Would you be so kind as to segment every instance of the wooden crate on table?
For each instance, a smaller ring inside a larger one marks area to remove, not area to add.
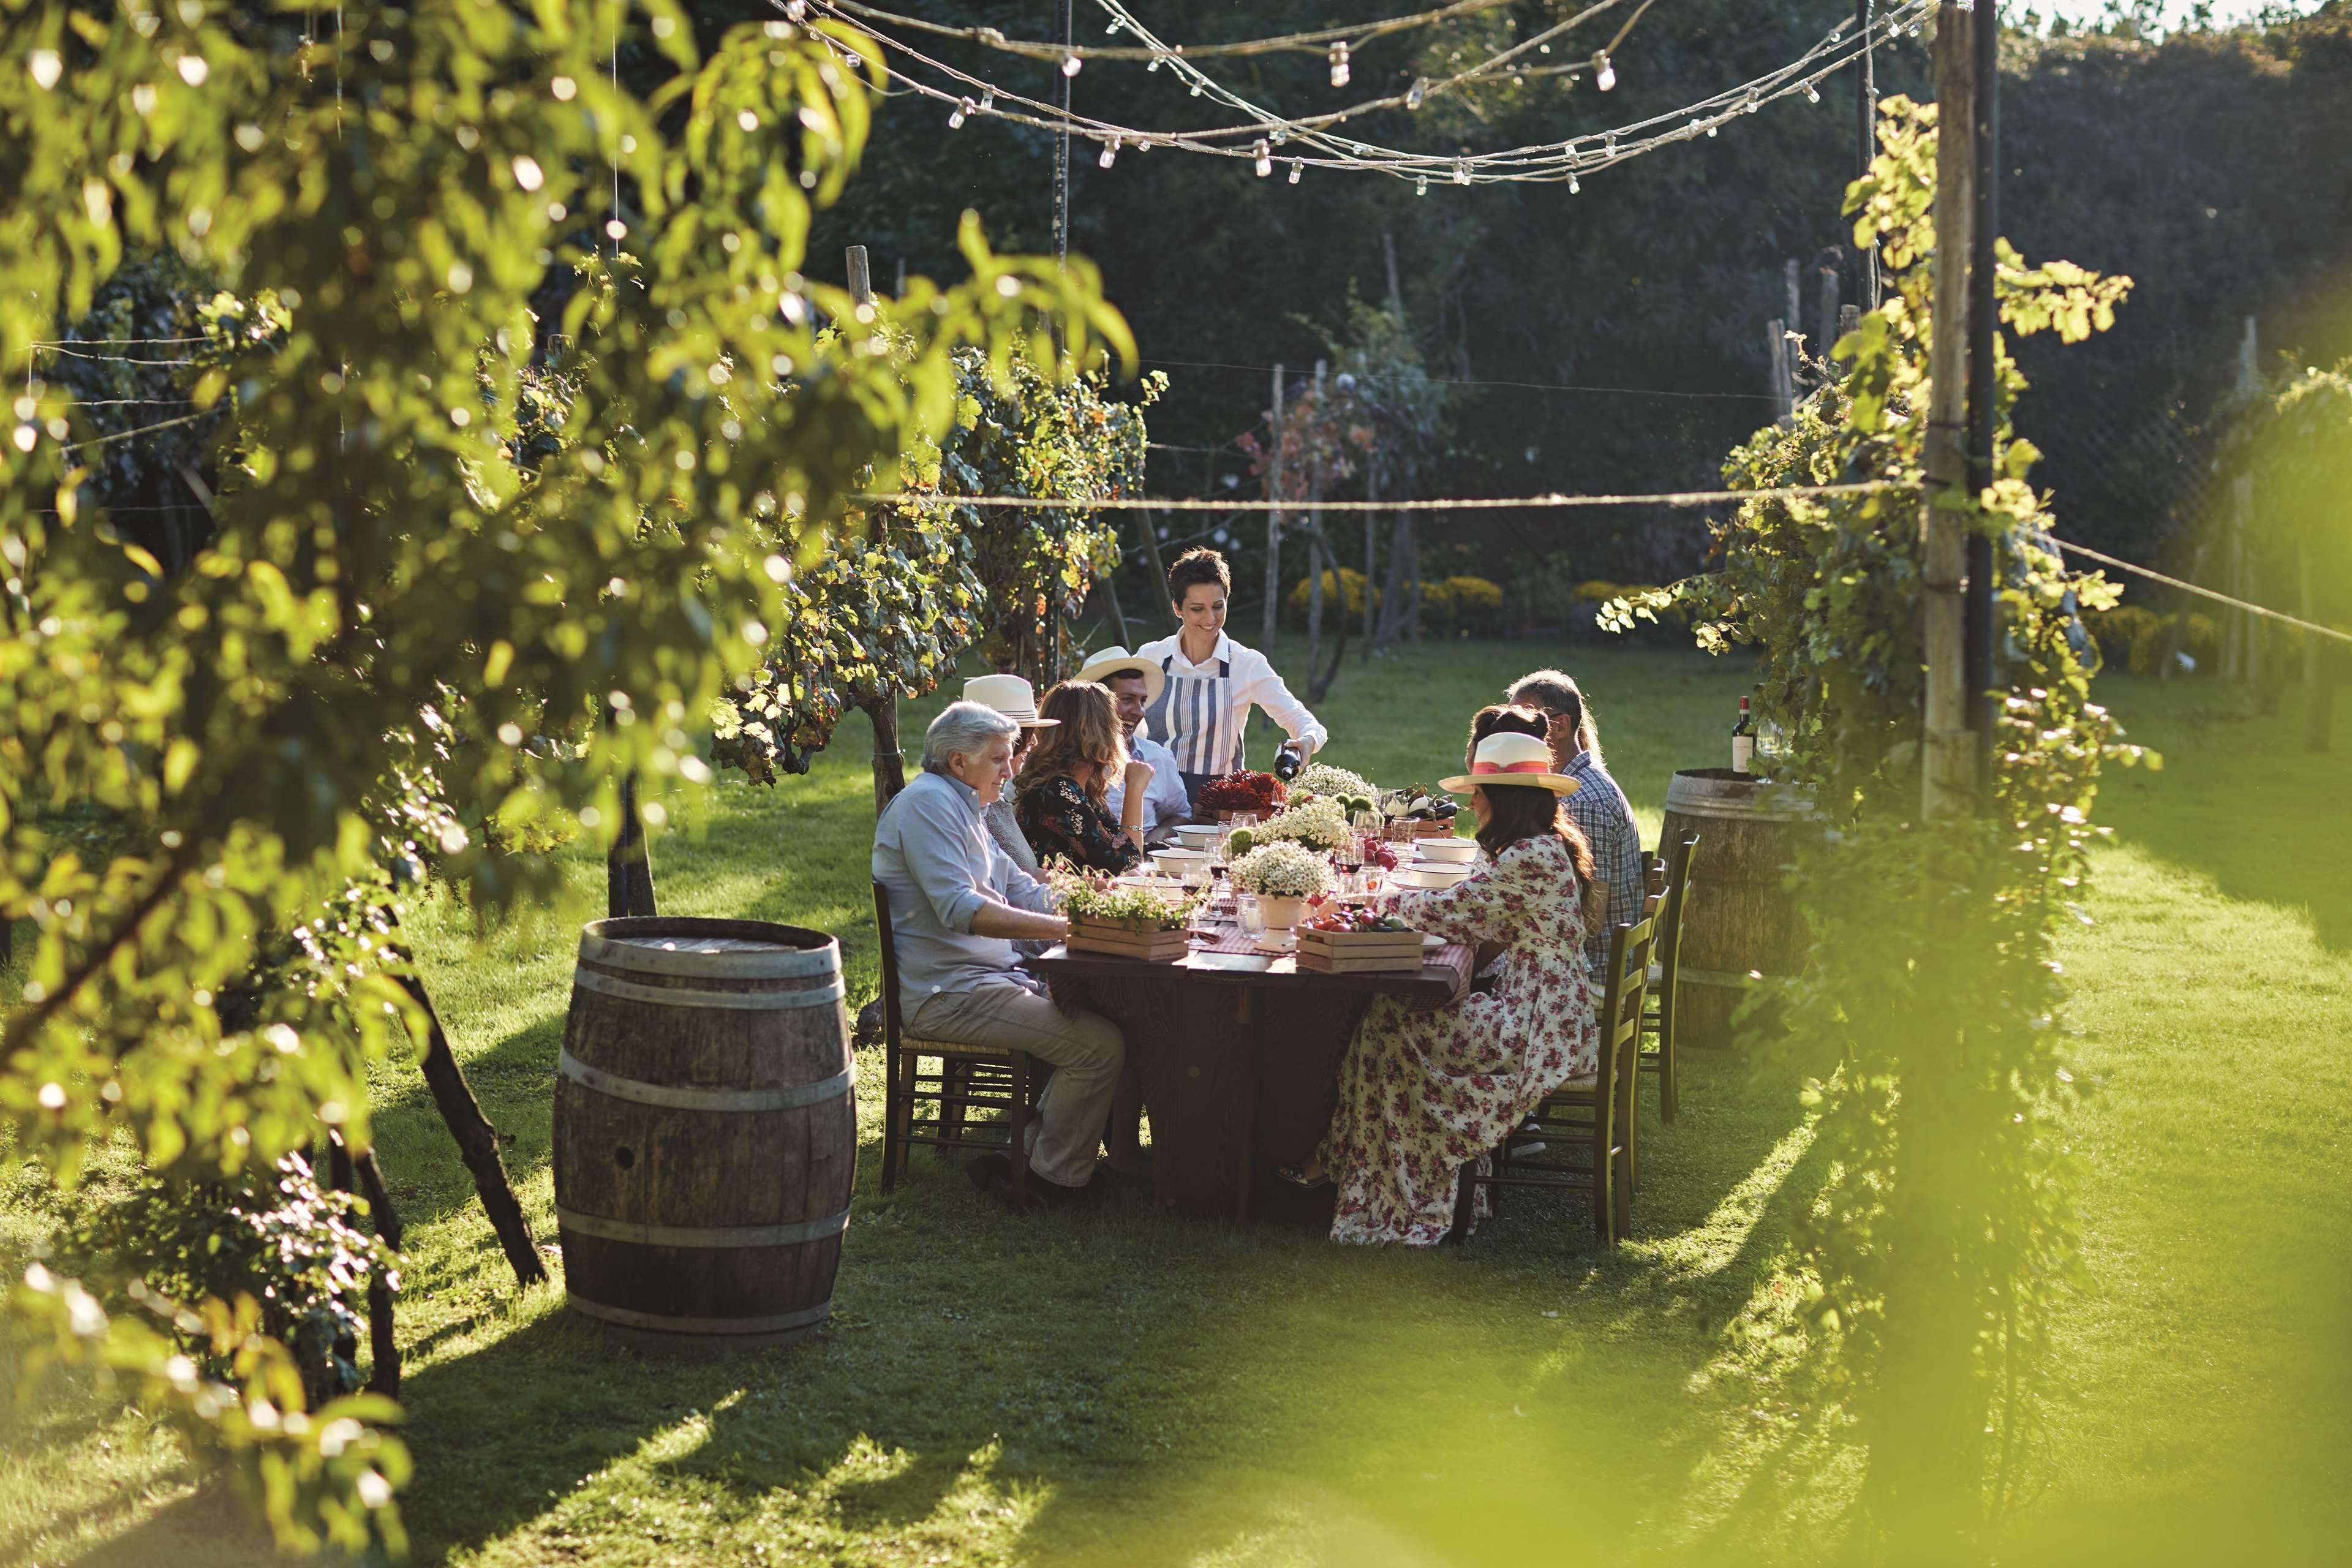
[[[1074,919],[1065,943],[1069,951],[1101,953],[1153,962],[1166,962],[1183,958],[1189,951],[1189,939],[1185,930],[1164,931],[1130,923],[1109,923]]]
[[[1303,926],[1297,929],[1296,958],[1298,968],[1328,973],[1418,972],[1423,965],[1424,942],[1420,931],[1339,931]]]
[[[1420,821],[1415,824],[1415,837],[1423,839],[1434,838],[1444,838],[1455,837],[1455,822],[1452,819]]]

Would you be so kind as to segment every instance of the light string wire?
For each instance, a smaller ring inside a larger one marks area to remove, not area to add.
[[[1902,481],[1878,480],[1826,485],[1738,490],[1675,491],[1643,494],[1570,495],[1555,492],[1528,497],[1315,501],[1315,510],[1337,512],[1381,513],[1410,511],[1582,509],[1637,505],[1687,507],[1723,503],[1877,494],[1891,490],[1916,490],[1917,485]],[[1086,510],[1206,511],[1227,513],[1282,511],[1296,513],[1307,508],[1303,500],[1126,498],[1106,499],[949,495],[940,493],[898,491],[854,494],[850,500],[873,504]]]
[[[2064,551],[2224,605],[2279,622],[2326,638],[2352,646],[2352,634],[2295,616],[2179,579],[2083,545],[2052,536],[2050,542]]]
[[[1253,158],[1267,170],[1272,143],[1296,131],[1324,152],[1314,158],[1285,153],[1296,175],[1300,167],[1359,169],[1422,181],[1450,171],[1457,183],[1539,182],[1577,184],[1577,175],[1612,165],[1666,143],[1713,133],[1722,123],[1799,91],[1817,99],[1819,83],[1860,58],[1865,49],[1915,29],[1935,9],[1937,0],[1912,0],[1875,17],[1863,32],[1850,34],[1851,18],[1842,19],[1803,56],[1769,73],[1676,110],[1612,130],[1586,132],[1564,141],[1457,156],[1409,153],[1326,137],[1316,129],[1336,116],[1286,121],[1226,91],[1171,49],[1164,57],[1183,73],[1244,112],[1262,117],[1249,125],[1201,132],[1151,131],[1058,110],[923,54],[908,44],[832,8],[834,0],[817,0],[817,6],[854,30],[972,91],[949,91],[897,68],[889,73],[919,94],[958,108],[950,124],[976,113],[1050,131],[1066,130],[1116,151],[1130,143],[1141,151],[1159,146],[1229,158]],[[1244,136],[1259,136],[1265,147],[1228,146],[1220,142]],[[1127,16],[1118,0],[1097,0],[1116,16]],[[1620,0],[1605,0],[1579,16],[1591,16]],[[1484,62],[1461,75],[1472,79],[1486,69]],[[1022,107],[1009,110],[995,101],[1000,96]],[[1140,37],[1150,35],[1129,18]],[[1374,100],[1392,108],[1398,100]],[[1362,105],[1335,116],[1363,111]]]
[[[1517,0],[1455,0],[1454,4],[1427,11],[1366,23],[1217,44],[1176,47],[1190,58],[1244,57],[1282,52],[1325,53],[1333,43],[1343,43],[1353,48],[1382,37],[1514,4]],[[831,0],[835,6],[875,21],[973,42],[1003,52],[1058,62],[1068,58],[1161,61],[1170,51],[1156,43],[1145,46],[1065,45],[1046,41],[1012,38],[994,27],[957,26],[895,13],[853,0]],[[1116,18],[1108,31],[1115,35],[1127,24]]]
[[[1151,132],[1091,117],[1066,113],[1057,105],[1031,98],[925,54],[904,40],[866,24],[838,8],[838,0],[815,0],[816,5],[843,25],[973,91],[962,94],[940,89],[898,70],[890,73],[918,92],[957,107],[951,128],[974,112],[1045,130],[1085,136],[1116,152],[1130,142],[1140,152],[1162,145],[1233,158],[1258,158],[1253,147],[1219,145],[1225,140],[1259,139],[1278,146],[1297,133],[1326,152],[1315,165],[1378,166],[1363,155],[1378,153],[1380,163],[1402,163],[1423,174],[1453,168],[1457,158],[1352,143],[1318,134],[1321,129],[1368,113],[1414,108],[1429,95],[1450,89],[1490,73],[1521,47],[1532,47],[1627,0],[1600,0],[1547,33],[1447,79],[1422,79],[1408,92],[1364,100],[1343,110],[1288,120],[1238,96],[1188,64],[1175,48],[1160,46],[1160,60],[1175,65],[1181,78],[1194,82],[1194,97],[1206,93],[1251,117],[1246,123],[1184,132]],[[807,14],[806,0],[769,0],[788,16]],[[1122,10],[1114,10],[1139,36],[1150,37],[1149,31]],[[996,106],[1000,97],[1022,107],[1009,110]],[[1582,62],[1559,69],[1585,69]],[[1635,17],[1654,0],[1643,0]]]

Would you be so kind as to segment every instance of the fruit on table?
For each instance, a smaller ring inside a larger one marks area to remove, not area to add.
[[[1236,829],[1229,835],[1227,841],[1227,853],[1231,858],[1237,859],[1256,846],[1255,837],[1247,828]]]
[[[1365,910],[1344,907],[1318,916],[1306,923],[1307,930],[1345,932],[1409,932],[1415,929],[1393,914],[1377,914]]]

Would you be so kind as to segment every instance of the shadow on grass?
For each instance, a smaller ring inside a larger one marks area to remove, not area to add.
[[[2146,678],[2102,677],[2096,693],[2122,721],[2131,740],[2164,752],[2169,765],[2159,773],[2110,768],[2102,785],[2095,816],[2115,828],[2119,840],[2139,846],[2181,870],[2210,879],[2227,899],[2307,910],[2317,942],[2332,952],[2352,952],[2352,886],[2343,875],[2351,838],[2343,816],[2343,758],[2303,750],[2301,689],[2288,689],[2275,714],[2257,715],[2247,695],[2207,681],[2157,682]]]
[[[976,1530],[1017,1554],[1052,1561],[1171,1563],[1261,1537],[1349,1541],[1382,1555],[1461,1563],[1557,1547],[1564,1498],[1575,1497],[1578,1541],[1631,1550],[1682,1513],[1696,1478],[1722,1490],[1732,1520],[1761,1519],[1807,1485],[1824,1437],[1787,1436],[1779,1453],[1725,1452],[1723,1402],[1795,1398],[1786,1366],[1748,1363],[1750,1326],[1769,1318],[1792,1224],[1817,1190],[1826,1159],[1804,1137],[1790,1069],[1696,1063],[1682,1122],[1663,1130],[1644,1109],[1651,1150],[1633,1245],[1600,1254],[1580,1200],[1520,1200],[1465,1250],[1338,1249],[1310,1236],[1234,1231],[1163,1215],[1138,1199],[1076,1215],[1016,1219],[984,1205],[950,1168],[922,1159],[896,1194],[881,1196],[868,1152],[830,1330],[800,1346],[713,1363],[654,1360],[612,1345],[597,1327],[558,1310],[414,1374],[404,1394],[420,1470],[406,1507],[425,1562],[479,1551],[494,1563],[559,1555],[562,1537],[633,1528],[638,1498],[679,1500],[780,1542],[956,1543]]]

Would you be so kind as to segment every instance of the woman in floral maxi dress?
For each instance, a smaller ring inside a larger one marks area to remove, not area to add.
[[[1415,927],[1462,943],[1499,945],[1505,956],[1498,987],[1435,1010],[1413,1010],[1392,997],[1379,997],[1360,1026],[1342,1069],[1338,1106],[1317,1162],[1338,1185],[1333,1241],[1434,1246],[1452,1229],[1460,1168],[1491,1152],[1559,1083],[1597,1070],[1599,1029],[1583,949],[1591,866],[1590,848],[1558,804],[1575,784],[1552,773],[1540,736],[1544,718],[1528,710],[1489,709],[1474,727],[1473,795],[1485,857],[1479,868],[1450,889],[1404,896],[1398,913]],[[1517,756],[1530,735],[1538,737],[1528,758]]]

